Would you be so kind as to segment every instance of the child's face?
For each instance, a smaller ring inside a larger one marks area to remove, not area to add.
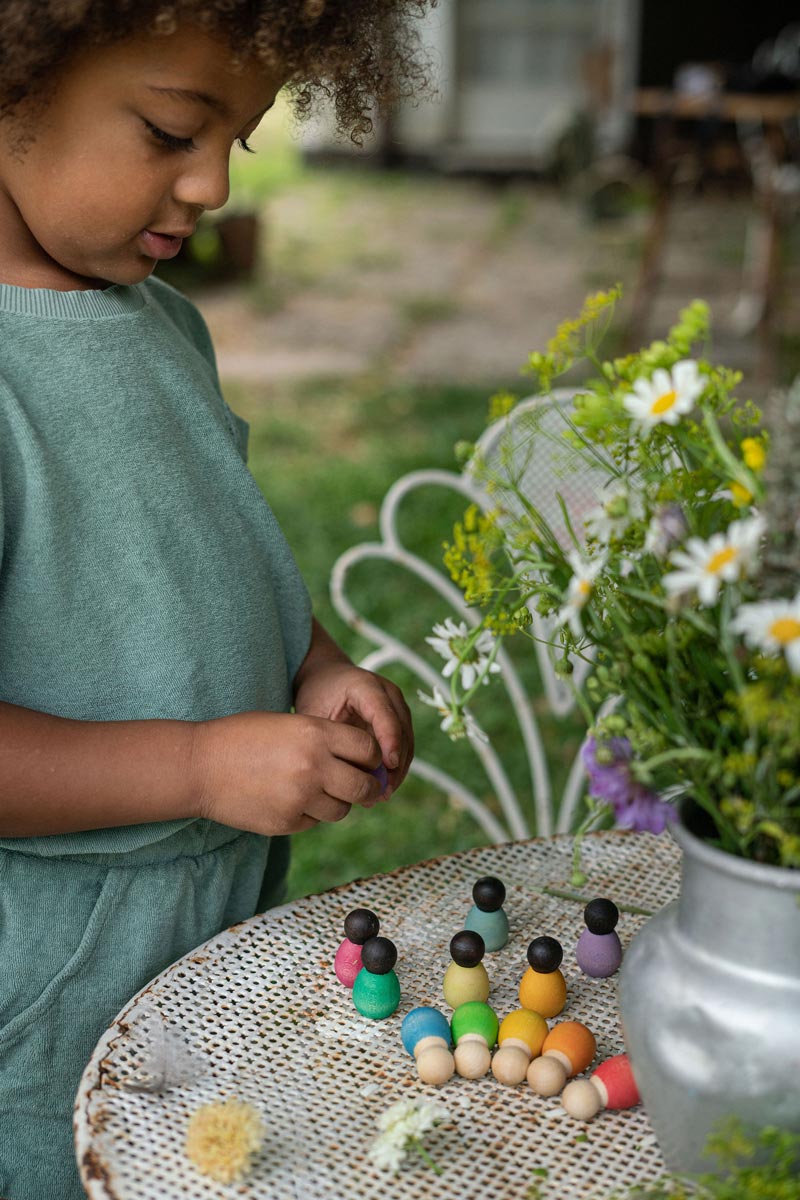
[[[226,45],[187,25],[171,36],[145,36],[81,55],[66,68],[46,109],[31,119],[32,141],[21,155],[1,124],[0,137],[0,281],[29,286],[66,288],[136,283],[148,277],[159,258],[173,257],[203,211],[222,207],[228,195],[228,159],[236,139],[250,136],[284,80],[252,59],[236,72]],[[206,94],[213,104],[176,95],[174,89]]]

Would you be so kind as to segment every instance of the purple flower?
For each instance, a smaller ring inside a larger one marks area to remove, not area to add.
[[[674,503],[659,507],[652,518],[645,538],[644,549],[659,558],[664,558],[672,547],[682,542],[688,532],[688,524],[685,514],[680,506]]]
[[[589,736],[584,743],[581,753],[589,778],[589,791],[591,796],[607,803],[614,808],[616,824],[622,828],[661,833],[669,820],[674,819],[674,811],[671,805],[636,781],[631,774],[632,746],[627,738],[613,737],[603,742],[604,758],[610,753],[611,762],[597,762],[598,743],[595,737]]]

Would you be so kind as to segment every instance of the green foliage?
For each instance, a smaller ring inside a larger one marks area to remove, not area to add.
[[[654,1183],[634,1188],[626,1194],[625,1200],[797,1200],[800,1196],[800,1135],[772,1127],[750,1134],[737,1119],[733,1119],[708,1141],[708,1153],[717,1159],[721,1174],[679,1175],[666,1176]]]

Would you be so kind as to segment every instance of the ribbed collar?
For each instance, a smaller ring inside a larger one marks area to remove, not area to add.
[[[141,284],[129,285],[113,285],[106,289],[97,289],[66,291],[40,288],[28,288],[7,284],[0,284],[0,310],[16,314],[59,319],[97,320],[125,316],[140,310],[147,303]]]

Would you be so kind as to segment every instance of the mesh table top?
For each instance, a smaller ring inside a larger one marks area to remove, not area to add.
[[[557,1098],[538,1098],[525,1083],[513,1088],[498,1084],[491,1074],[481,1080],[453,1079],[440,1088],[422,1084],[399,1036],[401,1019],[413,1006],[431,1004],[451,1016],[441,992],[451,936],[463,927],[475,879],[497,874],[506,884],[510,938],[505,948],[484,959],[492,985],[490,1001],[500,1018],[519,1006],[517,992],[529,940],[546,933],[562,941],[568,997],[561,1019],[581,1019],[596,1033],[599,1060],[624,1050],[616,1002],[616,979],[588,979],[576,966],[573,948],[583,927],[583,903],[541,891],[570,889],[572,838],[558,837],[488,847],[433,860],[292,902],[227,930],[168,968],[132,1000],[104,1034],[85,1070],[75,1107],[76,1148],[84,1186],[92,1200],[225,1200],[235,1195],[260,1200],[394,1200],[521,1200],[604,1196],[658,1176],[665,1169],[642,1108],[600,1114],[586,1126],[567,1116]],[[587,837],[581,862],[588,878],[581,895],[611,897],[622,911],[618,931],[624,949],[646,918],[631,907],[654,911],[678,895],[679,853],[670,837],[614,832]],[[373,908],[398,950],[400,1009],[385,1021],[360,1017],[332,969],[345,917],[355,906]],[[187,1122],[199,1105],[232,1097],[251,1102],[263,1116],[267,1139],[249,1177],[227,1187],[199,1174],[183,1153]],[[367,1154],[381,1113],[398,1099],[435,1098],[449,1110],[449,1119],[425,1139],[443,1174],[438,1176],[413,1154],[396,1176],[376,1168]],[[191,1061],[162,1092],[133,1090],[155,1019]]]

